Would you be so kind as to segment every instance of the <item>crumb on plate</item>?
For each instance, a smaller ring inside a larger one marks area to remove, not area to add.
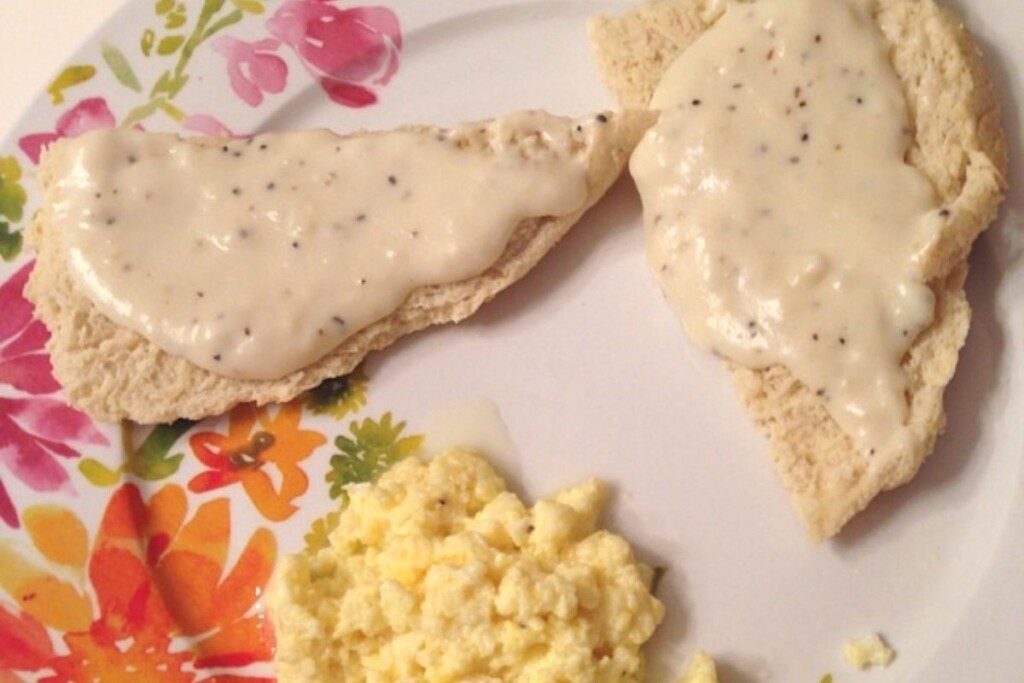
[[[873,666],[887,667],[893,661],[895,654],[893,650],[886,645],[877,633],[871,635],[849,639],[843,644],[843,654],[846,661],[858,668],[863,669]]]
[[[702,651],[697,651],[692,658],[686,672],[678,683],[718,683],[715,661],[712,658]]]

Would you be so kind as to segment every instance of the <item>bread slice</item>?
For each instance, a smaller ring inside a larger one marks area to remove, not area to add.
[[[952,217],[924,268],[927,280],[936,295],[935,321],[917,338],[902,362],[908,377],[909,422],[914,444],[908,456],[883,468],[869,468],[867,460],[832,419],[821,400],[781,365],[755,370],[727,363],[742,401],[771,442],[773,464],[810,536],[816,540],[832,536],[881,492],[902,485],[914,477],[944,427],[943,392],[951,380],[970,324],[970,310],[964,292],[968,253],[975,238],[992,222],[1005,189],[1006,150],[1001,132],[999,107],[978,52],[961,21],[929,0],[876,0],[872,11],[890,48],[891,59],[904,90],[915,135],[907,160],[929,177]],[[601,73],[624,107],[646,106],[667,67],[722,14],[724,3],[701,0],[654,0],[618,17],[596,17],[588,27]]]
[[[330,378],[350,372],[371,352],[387,346],[402,336],[431,325],[459,321],[474,313],[481,305],[526,274],[611,186],[620,174],[638,140],[655,117],[644,110],[619,114],[605,113],[576,120],[539,113],[549,125],[562,129],[570,141],[569,150],[585,164],[588,195],[583,206],[567,216],[538,216],[519,223],[499,260],[479,276],[452,284],[419,288],[392,314],[352,335],[321,360],[278,380],[242,380],[225,378],[163,351],[142,336],[111,321],[79,290],[68,268],[62,241],[54,233],[49,204],[57,199],[52,169],[67,147],[59,141],[44,154],[39,173],[45,200],[26,236],[39,257],[25,292],[52,335],[48,345],[56,375],[73,404],[99,419],[157,423],[182,418],[196,419],[221,413],[241,402],[269,403],[288,400]],[[488,153],[536,155],[565,153],[542,137],[519,132],[509,135],[510,128],[497,119],[458,127],[450,138],[458,144]],[[219,145],[217,139],[197,139],[196,145]],[[438,133],[440,129],[417,127],[411,129]]]

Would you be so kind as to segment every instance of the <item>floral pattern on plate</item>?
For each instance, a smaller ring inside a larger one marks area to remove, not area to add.
[[[71,491],[72,484],[62,461],[79,457],[81,446],[105,446],[107,442],[88,417],[53,397],[61,388],[53,376],[44,345],[49,336],[44,325],[32,317],[31,304],[23,297],[23,290],[32,266],[29,262],[0,286],[0,369],[0,466],[36,492]],[[9,527],[19,526],[18,515],[0,476],[0,519]]]
[[[267,407],[239,406],[221,419],[150,426],[100,424],[64,402],[44,346],[49,336],[23,293],[33,265],[21,238],[38,192],[29,176],[48,143],[100,128],[119,127],[237,137],[246,126],[217,110],[187,105],[203,74],[216,73],[236,101],[255,109],[283,93],[292,82],[309,84],[327,102],[347,109],[372,106],[399,69],[402,44],[400,20],[389,8],[353,6],[334,0],[158,0],[144,11],[124,12],[138,26],[134,41],[124,30],[101,36],[79,53],[93,56],[66,66],[45,90],[52,124],[35,117],[0,158],[0,681],[272,681],[273,633],[258,603],[281,547],[280,532],[316,548],[336,524],[349,484],[372,480],[394,462],[416,450],[423,440],[388,412],[343,423],[367,409],[371,380],[360,370],[328,382],[287,404]],[[313,484],[320,499],[334,502],[296,521]]]

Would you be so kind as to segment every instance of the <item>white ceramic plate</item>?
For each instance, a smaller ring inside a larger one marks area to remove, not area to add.
[[[430,416],[450,406],[487,398],[497,405],[516,448],[499,448],[494,458],[517,490],[530,499],[596,474],[611,481],[616,492],[607,523],[628,536],[648,563],[669,567],[659,593],[669,612],[650,649],[651,681],[668,681],[694,648],[704,648],[721,660],[722,683],[815,683],[828,671],[840,680],[935,682],[1024,680],[1024,474],[1024,393],[1021,352],[1024,347],[1024,277],[1019,263],[1024,195],[1014,186],[1001,219],[976,245],[968,289],[975,312],[974,326],[946,402],[950,423],[934,454],[911,485],[879,498],[834,541],[817,547],[808,542],[769,466],[767,444],[745,417],[718,362],[688,342],[647,272],[642,252],[639,201],[626,178],[532,274],[464,324],[421,333],[369,359],[367,401],[337,419],[302,409],[302,426],[325,441],[301,462],[309,488],[289,501],[300,509],[277,521],[238,485],[192,490],[188,484],[206,469],[191,439],[199,432],[227,432],[227,419],[201,423],[161,453],[185,455],[174,465],[137,466],[142,478],[115,472],[123,456],[116,428],[83,425],[66,441],[76,457],[51,458],[65,474],[13,476],[10,441],[0,445],[0,476],[13,501],[14,517],[0,524],[1,547],[78,590],[92,609],[90,620],[103,620],[105,589],[93,570],[111,501],[130,487],[146,499],[169,487],[184,493],[189,516],[223,503],[230,517],[227,572],[256,528],[269,528],[281,553],[297,550],[310,523],[333,508],[324,477],[352,420],[407,420],[406,434],[425,431]],[[183,71],[190,79],[169,102],[181,114],[213,116],[236,133],[326,126],[340,131],[417,122],[445,124],[533,107],[576,115],[612,106],[592,62],[583,24],[592,13],[626,11],[633,3],[619,0],[389,1],[401,28],[401,51],[375,15],[366,36],[400,55],[400,68],[387,85],[352,77],[378,97],[377,105],[355,109],[331,101],[315,80],[321,60],[300,57],[294,40],[260,47],[264,72],[253,84],[278,91],[280,62],[288,72],[282,92],[263,92],[257,107],[243,101],[229,83],[227,47],[215,51],[213,42],[227,35],[247,43],[267,39],[285,2],[268,2],[264,15],[246,15],[201,45]],[[58,118],[86,99],[103,98],[76,110],[79,124],[124,119],[147,101],[151,86],[180,60],[180,45],[164,58],[155,53],[161,37],[194,30],[203,1],[188,0],[180,29],[148,1],[127,4],[66,63],[91,66],[95,75],[63,91],[64,102],[54,105],[42,82],[37,100],[0,149],[23,169],[27,217],[36,203],[31,161],[18,142],[28,134],[58,130]],[[983,47],[1004,108],[1015,179],[1022,174],[1019,121],[1024,4],[978,0],[958,5]],[[248,659],[203,660],[203,638],[175,629],[168,650],[189,652],[185,669],[201,681],[220,665],[245,676],[265,673],[257,645]],[[858,674],[840,660],[843,639],[879,630],[899,653],[886,671]],[[42,549],[67,531],[28,533],[41,512],[60,508],[79,521],[88,556],[60,563]],[[87,622],[59,625],[53,609],[39,613],[52,649],[48,667],[69,652],[66,637]],[[0,401],[59,402],[46,387],[18,385],[0,371]],[[178,130],[184,124],[158,111],[141,123],[149,130]],[[20,595],[2,568],[0,602],[11,614]],[[1,282],[31,260],[27,251],[0,267]],[[154,29],[153,54],[144,58],[141,45],[145,29]],[[209,25],[249,3],[227,1]],[[138,88],[118,65],[113,46],[131,66]],[[191,118],[184,123],[211,131],[212,120]],[[21,673],[31,681],[48,670],[41,665]],[[279,488],[282,477],[267,465],[268,481]],[[21,305],[7,298],[0,319]],[[0,364],[13,341],[0,338]],[[185,600],[186,592],[168,591],[166,601]],[[354,6],[305,0],[341,11]]]

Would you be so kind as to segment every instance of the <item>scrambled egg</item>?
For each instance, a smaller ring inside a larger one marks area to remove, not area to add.
[[[650,594],[651,570],[637,563],[625,539],[594,527],[606,494],[602,483],[593,479],[526,508],[487,462],[472,453],[454,449],[426,464],[414,456],[398,463],[375,484],[349,488],[351,498],[327,547],[313,555],[303,553],[285,558],[275,575],[267,600],[277,633],[278,681],[309,681],[546,682],[581,683],[643,680],[642,648],[663,617],[663,605]]]
[[[851,664],[861,669],[871,666],[878,666],[887,667],[893,660],[895,655],[893,650],[888,647],[877,634],[847,640],[844,644],[843,649],[844,658]]]
[[[691,661],[688,669],[679,683],[718,683],[716,668],[713,659],[703,652],[698,651]]]

